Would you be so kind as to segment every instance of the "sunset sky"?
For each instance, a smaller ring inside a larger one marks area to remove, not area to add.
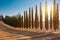
[[[32,8],[33,7],[35,9],[36,4],[38,6],[38,10],[39,10],[40,2],[42,3],[42,9],[43,11],[42,10],[43,14],[43,15],[45,10],[44,10],[44,7],[45,7],[45,2],[46,0],[0,0],[0,15],[4,15],[5,16],[5,15],[9,15],[9,16],[15,15],[19,13],[23,15],[24,12],[24,10],[27,10],[28,12],[29,8]],[[53,0],[48,0],[48,11],[49,11],[51,5],[53,5]],[[59,5],[59,13],[60,13],[60,0],[56,0]],[[60,19],[60,16],[59,19]],[[38,12],[39,13],[39,12]],[[59,15],[60,15],[60,14]]]

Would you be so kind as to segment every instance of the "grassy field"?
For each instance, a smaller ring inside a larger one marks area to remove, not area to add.
[[[60,40],[60,32],[59,31],[55,32],[57,31],[48,31],[50,32],[42,30],[44,31],[42,32],[38,29],[39,30],[33,29],[34,30],[30,29],[26,29],[20,28],[15,28],[5,24],[2,22],[0,22],[0,40]]]

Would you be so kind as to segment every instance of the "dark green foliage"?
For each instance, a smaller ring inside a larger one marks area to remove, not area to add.
[[[36,9],[35,20],[35,28],[37,29],[39,27],[38,16],[37,6],[36,5]]]
[[[18,18],[14,16],[10,17],[9,16],[5,16],[4,20],[4,24],[5,23],[12,26],[17,27],[22,27],[22,18],[20,14]]]
[[[29,27],[29,23],[27,11],[26,12],[26,23],[25,21],[26,25],[26,29],[27,28]]]
[[[31,11],[29,7],[29,28],[31,28]]]
[[[21,27],[23,27],[23,17],[22,15],[21,23]]]
[[[33,18],[34,20],[33,15],[33,7],[32,10],[32,28],[34,28],[34,23],[33,25],[34,21]]]
[[[14,26],[15,26],[16,28],[17,24],[16,20],[17,21],[16,17],[12,17],[6,16],[4,20],[5,23],[9,25]],[[14,19],[14,20],[13,21],[13,19]],[[15,24],[16,24],[16,25],[15,25]]]
[[[18,19],[18,23],[19,25],[17,26],[22,27],[22,17],[19,13]]]
[[[3,15],[0,16],[0,21],[3,21],[4,17],[3,19]]]

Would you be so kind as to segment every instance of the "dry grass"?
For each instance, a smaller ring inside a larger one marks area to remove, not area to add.
[[[22,34],[12,34],[13,33],[6,32],[4,31],[0,28],[0,40],[20,40],[21,39],[31,38],[32,36],[26,36],[26,35],[22,35]],[[37,30],[34,28],[34,29],[30,29],[28,28],[28,29],[24,29],[24,28],[14,28],[14,27],[4,24],[3,22],[0,22],[0,24],[3,24],[4,26],[14,30],[17,30],[18,31],[18,30],[22,30],[22,31],[30,31],[30,32],[41,32],[39,28]],[[60,31],[55,31],[55,32],[53,32],[54,36],[52,35],[51,36],[46,36],[46,37],[38,38],[38,39],[47,38],[49,37],[49,38],[52,38],[53,37],[53,38],[58,36],[55,36],[55,34],[59,35],[60,38],[60,35],[59,34],[60,34]],[[42,30],[42,32],[50,32],[51,30],[49,29],[49,31],[46,31],[46,29],[45,28],[43,28],[44,30]],[[38,35],[33,35],[33,36],[41,36],[41,34]],[[37,40],[37,39],[34,39],[34,40]],[[53,30],[54,31],[54,30]],[[46,35],[47,35],[47,34]]]

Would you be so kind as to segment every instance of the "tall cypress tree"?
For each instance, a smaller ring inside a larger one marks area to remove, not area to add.
[[[59,27],[59,7],[57,2],[57,30]]]
[[[59,20],[58,11],[58,4],[56,4],[56,0],[54,0],[54,9],[53,20],[54,30],[57,30],[58,28],[58,18]]]
[[[45,11],[45,27],[47,31],[48,29],[48,13],[47,6],[47,2],[46,0]]]
[[[31,11],[29,7],[29,28],[31,28]]]
[[[24,10],[24,29],[26,26],[26,12]]]
[[[37,29],[39,25],[38,22],[38,15],[37,6],[36,4],[36,8],[35,19],[35,28]]]
[[[29,27],[28,22],[28,14],[26,10],[26,28],[28,28]]]
[[[42,8],[41,10],[42,6],[41,8],[41,2],[40,4],[40,27],[41,31],[43,27],[42,24]]]
[[[23,17],[22,15],[21,21],[22,29],[23,27]]]
[[[50,9],[50,29],[52,29],[52,6]]]
[[[33,7],[32,9],[32,29],[34,26],[33,22],[34,24],[33,17]]]
[[[17,25],[21,27],[21,15],[19,13],[18,18],[18,22],[19,24]]]

